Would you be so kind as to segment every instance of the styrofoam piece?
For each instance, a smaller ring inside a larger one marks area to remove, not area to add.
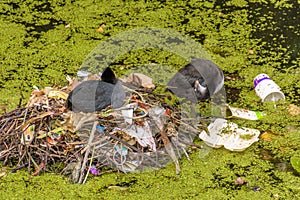
[[[224,143],[224,148],[225,148],[231,151],[243,151],[250,146],[255,142],[256,142],[259,140],[258,138],[260,134],[260,131],[256,129],[244,128],[239,128],[235,130],[236,132],[231,135]]]
[[[199,136],[208,146],[215,148],[219,148],[223,146],[224,140],[226,140],[226,138],[222,135],[220,134],[223,128],[225,128],[227,125],[227,120],[221,118],[217,118],[214,122],[209,125],[207,129],[208,129],[209,133],[206,133],[206,131],[202,131]]]
[[[202,131],[199,136],[208,146],[215,148],[219,148],[223,146],[227,149],[231,151],[242,151],[249,147],[252,144],[257,141],[260,134],[260,131],[256,129],[244,128],[238,128],[238,125],[221,118],[218,118],[208,126],[208,129],[209,133],[206,133],[206,131]]]

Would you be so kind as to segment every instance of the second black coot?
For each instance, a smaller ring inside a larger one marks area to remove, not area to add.
[[[192,61],[178,71],[172,78],[168,83],[168,88],[171,92],[180,97],[185,98],[193,102],[204,101],[209,98],[213,95],[220,91],[224,84],[224,76],[222,71],[216,64],[209,60],[196,58],[192,60]]]

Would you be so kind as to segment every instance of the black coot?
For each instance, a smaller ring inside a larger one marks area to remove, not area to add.
[[[171,92],[180,97],[185,98],[193,102],[204,101],[209,98],[214,94],[221,90],[224,84],[224,76],[222,71],[216,64],[209,60],[201,59],[193,59],[192,61],[178,71],[172,78],[168,83],[168,88]]]
[[[89,112],[100,111],[110,105],[112,105],[114,109],[120,107],[123,105],[125,97],[125,92],[122,86],[122,83],[116,77],[112,70],[108,66],[103,72],[101,76],[101,80],[93,80],[85,81],[78,85],[74,90],[70,92],[66,102],[66,107],[75,112]]]

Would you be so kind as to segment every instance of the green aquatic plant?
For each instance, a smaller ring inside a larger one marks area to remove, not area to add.
[[[296,171],[300,173],[300,156],[294,156],[292,157],[291,157],[290,161],[293,167]]]
[[[289,162],[298,163],[297,151],[299,147],[299,116],[290,116],[287,110],[290,103],[299,104],[299,25],[298,21],[299,5],[296,1],[233,0],[223,1],[190,0],[186,1],[120,1],[81,1],[61,0],[53,1],[15,0],[10,2],[6,1],[1,4],[0,39],[0,93],[1,103],[8,104],[8,111],[16,108],[21,98],[25,105],[34,84],[40,88],[57,84],[66,85],[66,74],[74,77],[89,53],[103,41],[122,32],[143,27],[169,28],[192,38],[205,48],[213,61],[224,70],[227,101],[234,107],[263,111],[267,116],[257,121],[231,119],[240,126],[258,129],[262,132],[269,130],[277,134],[269,142],[261,139],[243,152],[230,152],[226,150],[209,148],[197,138],[195,142],[204,148],[196,150],[190,149],[190,162],[185,158],[180,159],[183,174],[175,175],[172,162],[166,168],[153,172],[138,174],[120,174],[107,172],[100,176],[90,176],[86,185],[72,185],[62,176],[49,173],[60,171],[64,166],[60,163],[48,167],[47,172],[37,177],[30,177],[27,170],[10,172],[6,170],[6,176],[0,179],[0,196],[4,199],[22,198],[35,199],[75,199],[79,198],[94,199],[160,199],[246,199],[253,198],[268,199],[273,198],[300,199],[299,178],[289,168]],[[176,70],[185,64],[185,60],[170,52],[157,49],[139,49],[121,55],[112,65],[115,72],[121,76],[135,67],[155,63],[161,66],[166,65]],[[286,96],[285,102],[269,103],[262,103],[253,90],[253,80],[256,75],[263,72],[268,74],[280,87]],[[203,116],[211,116],[211,104],[206,102],[198,105]],[[238,187],[233,184],[238,176],[243,177],[248,184]],[[179,105],[180,101],[175,96],[165,98],[165,103]],[[278,163],[288,163],[286,172],[278,169]],[[106,25],[102,33],[95,32],[102,24]],[[164,88],[159,86],[156,94],[161,94],[165,92]],[[158,70],[156,76],[159,83],[161,79]]]
[[[241,137],[240,138],[244,140],[251,140],[253,138],[254,134],[243,134],[239,136]]]

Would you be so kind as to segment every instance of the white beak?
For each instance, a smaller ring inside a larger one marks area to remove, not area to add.
[[[196,80],[194,86],[195,91],[200,93],[201,95],[205,95],[207,91],[207,87],[206,86],[202,86],[199,82],[200,81]]]

